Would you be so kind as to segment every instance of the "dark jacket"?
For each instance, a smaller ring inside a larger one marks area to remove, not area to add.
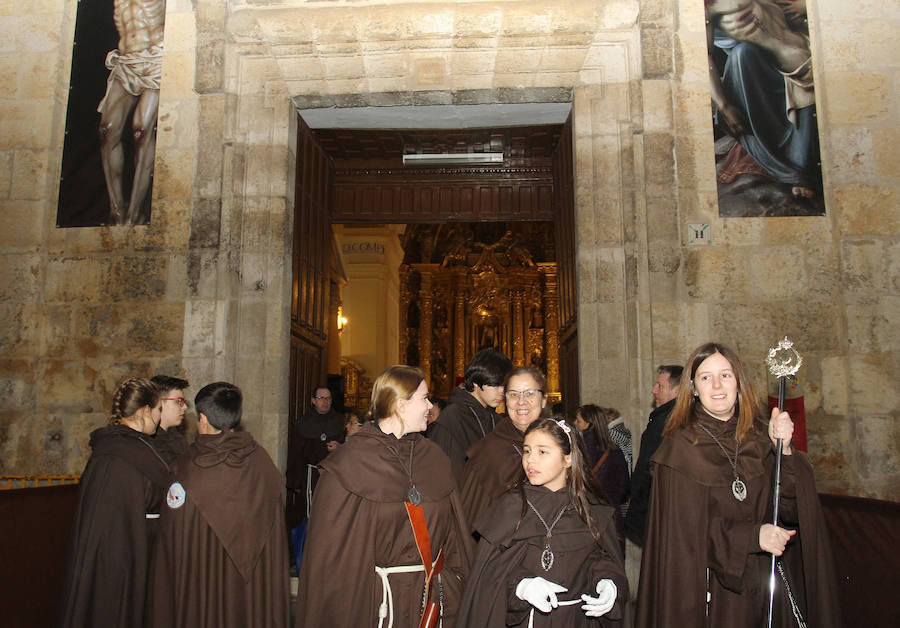
[[[663,440],[663,431],[676,400],[672,400],[654,409],[649,416],[648,423],[641,436],[640,451],[631,478],[630,502],[627,514],[625,518],[625,536],[638,546],[643,547],[645,534],[646,519],[649,503],[652,479],[650,473],[650,459],[659,447]]]
[[[450,459],[452,471],[458,487],[462,486],[464,470],[467,457],[467,450],[493,430],[499,416],[489,407],[483,407],[473,395],[463,389],[455,388],[450,394],[448,406],[442,410],[436,422],[431,425],[428,435],[430,439],[442,449]]]

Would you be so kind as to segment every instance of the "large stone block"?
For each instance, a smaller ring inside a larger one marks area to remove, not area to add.
[[[669,76],[673,70],[673,36],[669,30],[649,27],[644,26],[641,31],[641,45],[643,72],[643,78],[660,78]]]
[[[855,352],[869,353],[894,352],[900,351],[900,335],[897,330],[900,329],[900,297],[894,296],[883,296],[864,299],[858,303],[846,305],[847,335],[848,343]]]
[[[896,209],[900,204],[897,188],[893,186],[858,184],[851,183],[835,187],[833,194],[834,202],[832,210],[835,212],[839,233],[844,236],[887,235],[900,236],[900,213]]]
[[[0,199],[9,199],[12,181],[12,174],[14,150],[9,149],[7,150],[0,150]],[[3,80],[2,69],[0,67],[0,80]],[[4,200],[4,205],[7,203]]]
[[[0,410],[18,410],[33,409],[35,405],[35,360],[0,359]]]
[[[825,412],[830,415],[846,415],[849,411],[848,393],[849,388],[846,357],[842,356],[833,356],[820,359],[822,407]]]
[[[198,300],[190,301],[186,306],[185,323],[184,356],[189,357],[213,357],[216,344],[217,302],[212,300]]]
[[[894,183],[893,190],[896,190],[896,184],[900,178],[900,148],[897,147],[900,142],[900,128],[895,124],[894,126],[879,128],[878,133],[879,141],[875,144],[876,164],[877,169],[876,174],[883,179],[891,179]]]
[[[180,149],[170,148],[163,151],[157,151],[155,163],[153,198],[179,198],[183,199],[190,198],[192,194],[192,182],[197,154],[195,149]]]
[[[0,149],[18,148],[43,149],[48,145],[51,135],[53,115],[53,101],[49,99],[23,99],[14,101],[7,101],[0,105]]]
[[[36,381],[37,395],[41,408],[57,411],[88,412],[97,411],[100,400],[97,396],[96,381],[99,373],[98,369],[99,365],[90,364],[83,360],[68,360],[46,359],[39,363]]]
[[[848,371],[849,375],[850,391],[853,401],[853,409],[860,414],[868,414],[879,415],[900,413],[900,386],[895,374],[900,372],[900,354],[894,353],[879,353],[864,355],[850,354]]]
[[[885,273],[886,269],[885,265],[886,255],[885,244],[882,240],[870,239],[845,239],[842,246],[841,267],[842,284],[847,292],[858,294],[881,294],[887,287],[888,278]]]
[[[649,79],[641,82],[643,126],[645,133],[673,133],[673,128],[672,84],[667,80],[657,80]]]
[[[692,33],[677,33],[674,40],[675,60],[675,75],[686,84],[692,83],[709,85],[709,61],[708,50],[705,38],[698,38]]]
[[[73,323],[79,317],[77,313],[83,309],[82,305],[66,304],[45,304],[39,308],[39,318],[34,322],[39,325],[39,355],[43,357],[58,358],[71,357],[78,355],[85,357],[97,357],[96,345],[90,335],[85,333],[79,334],[73,333]]]
[[[36,306],[33,302],[17,301],[0,302],[0,355],[14,358],[33,357],[38,356],[38,345],[41,320]]]
[[[900,420],[896,415],[869,415],[858,417],[855,422],[859,463],[858,465],[860,478],[869,496],[895,501],[900,500],[900,449],[896,446],[900,441]]]
[[[863,33],[863,25],[844,21],[838,23],[826,21],[822,21],[817,26],[825,45],[821,47],[821,61],[830,71],[839,72],[845,72],[863,68],[864,53],[867,43]],[[820,59],[815,59],[817,66]]]
[[[751,251],[749,257],[752,289],[760,298],[776,300],[789,294],[797,298],[804,298],[804,293],[809,283],[806,273],[805,256],[805,250],[797,245],[789,246],[783,246],[759,248]]]
[[[854,126],[833,126],[829,133],[821,138],[823,145],[823,170],[827,171],[826,179],[830,185],[853,184],[862,184],[877,185],[877,157],[874,147],[874,136],[872,127],[854,125]]]
[[[752,283],[751,270],[748,257],[751,251],[745,247],[741,248],[735,247],[728,249],[707,247],[705,248],[688,248],[684,250],[684,273],[687,296],[693,299],[716,302],[724,302],[738,300],[753,300],[755,288]]]
[[[172,100],[166,99],[161,102],[158,116],[157,137],[157,151],[164,152],[174,148],[196,150],[200,129],[198,125],[198,119],[200,115],[200,101],[195,98],[188,99]]]
[[[179,12],[171,10],[171,3],[168,4],[166,16],[164,46],[167,55],[171,53],[182,53],[193,54],[197,43],[197,22],[193,12]]]
[[[0,302],[12,301],[17,302],[28,301],[38,293],[38,278],[40,273],[41,259],[37,253],[9,253],[0,255],[0,266],[3,270],[0,274]]]
[[[856,464],[853,445],[852,426],[850,420],[843,417],[835,417],[820,412],[807,415],[808,458],[815,471],[817,489],[821,492],[848,493]]]
[[[159,299],[166,294],[167,266],[168,260],[166,256],[155,256],[153,257],[122,257],[111,262],[109,266],[108,277],[104,287],[104,292],[111,300],[132,302],[150,299]]]
[[[672,133],[645,133],[644,140],[645,171],[647,183],[651,185],[668,186],[675,187],[675,164],[673,156],[674,139]]]
[[[0,231],[0,249],[36,250],[42,240],[46,202],[40,201],[7,200],[2,202],[4,211],[3,220],[3,227]]]
[[[57,50],[23,55],[16,55],[15,59],[18,67],[18,81],[13,83],[3,83],[7,85],[18,85],[15,94],[17,98],[26,100],[37,99],[52,99],[56,93],[58,87],[57,83],[59,75],[58,71],[59,55]]]
[[[893,110],[893,101],[896,95],[892,75],[873,72],[834,72],[826,75],[826,89],[829,94],[827,105],[827,112],[831,124],[857,124],[887,121]]]

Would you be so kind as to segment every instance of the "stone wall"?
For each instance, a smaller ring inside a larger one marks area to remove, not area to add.
[[[645,389],[652,380],[652,370],[658,363],[681,362],[694,347],[709,339],[733,345],[751,366],[760,387],[766,387],[764,361],[766,349],[788,334],[805,357],[805,396],[810,452],[822,490],[899,500],[900,391],[897,384],[900,312],[898,270],[900,225],[897,156],[896,44],[886,44],[885,29],[897,26],[900,10],[874,1],[847,5],[831,1],[810,3],[810,20],[827,211],[824,217],[719,219],[717,208],[702,1],[642,2],[644,152],[647,265],[638,282],[650,288],[644,324]],[[687,223],[711,224],[712,246],[687,245]]]
[[[712,337],[736,346],[762,384],[764,349],[789,333],[808,357],[806,401],[812,457],[823,489],[898,500],[898,304],[897,100],[895,95],[897,7],[875,0],[817,2],[810,6],[828,214],[817,218],[719,219],[716,207],[702,0],[519,1],[491,2],[168,0],[152,226],[56,230],[55,214],[76,1],[38,0],[0,10],[0,74],[8,88],[0,102],[0,185],[4,222],[0,238],[0,472],[78,471],[86,458],[88,430],[104,423],[113,386],[123,376],[164,371],[186,375],[196,387],[214,379],[230,379],[246,390],[246,424],[280,463],[284,459],[287,398],[291,209],[293,205],[294,104],[431,104],[514,101],[555,89],[573,93],[582,399],[619,406],[637,439],[648,410],[655,364],[683,360],[692,347]],[[714,244],[701,248],[686,244],[688,222],[711,223]]]

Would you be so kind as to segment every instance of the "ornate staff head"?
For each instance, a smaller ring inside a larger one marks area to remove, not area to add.
[[[803,362],[803,358],[796,349],[792,341],[786,337],[775,347],[770,349],[766,361],[767,365],[771,374],[777,377],[782,378],[790,377],[796,374],[799,370]]]

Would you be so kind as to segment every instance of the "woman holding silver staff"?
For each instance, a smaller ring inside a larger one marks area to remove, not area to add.
[[[820,510],[812,470],[804,455],[792,448],[793,423],[788,413],[774,409],[767,423],[762,420],[759,398],[737,354],[721,344],[708,343],[695,350],[684,367],[690,382],[683,385],[665,430],[665,440],[651,460],[654,474],[637,605],[637,627],[642,628],[674,626],[727,626],[731,628],[758,628],[766,624],[771,556],[780,556],[785,578],[777,577],[775,627],[799,626],[797,616],[804,618],[809,628],[837,626],[840,622],[826,529]],[[782,439],[781,480],[778,526],[772,524],[776,443]]]

